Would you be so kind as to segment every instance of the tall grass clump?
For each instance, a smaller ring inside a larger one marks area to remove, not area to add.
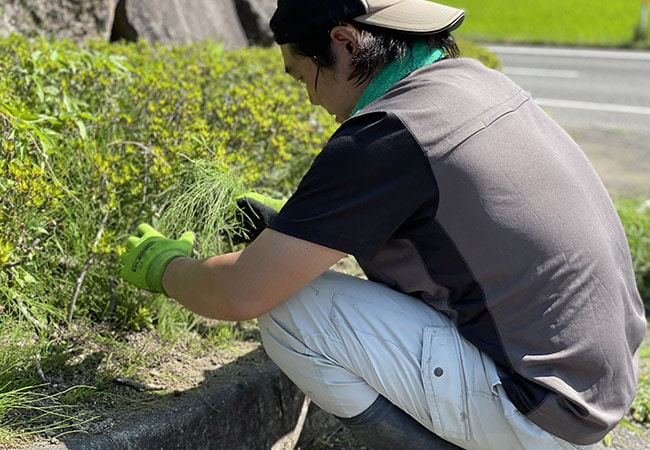
[[[233,238],[243,233],[235,219],[237,212],[235,199],[245,192],[244,183],[224,166],[215,161],[202,159],[189,162],[188,166],[183,169],[179,182],[173,187],[170,203],[164,208],[159,221],[159,228],[168,234],[179,235],[185,231],[193,231],[198,238],[194,250],[203,257],[221,253],[234,247]]]

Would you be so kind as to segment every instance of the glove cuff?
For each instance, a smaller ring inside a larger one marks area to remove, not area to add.
[[[177,249],[169,249],[159,254],[150,265],[145,276],[145,281],[152,291],[162,293],[168,297],[169,296],[163,287],[162,280],[165,270],[171,261],[179,257],[187,257],[187,254]]]

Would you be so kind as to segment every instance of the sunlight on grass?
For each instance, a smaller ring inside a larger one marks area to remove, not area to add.
[[[640,351],[641,359],[641,363],[638,392],[630,411],[632,418],[637,422],[642,423],[646,423],[650,422],[650,344],[646,340],[643,344]]]
[[[447,0],[447,4],[465,9],[467,13],[464,23],[455,33],[459,36],[488,41],[505,41],[521,43],[546,43],[580,45],[601,45],[612,46],[628,44],[633,40],[640,18],[640,1],[632,0],[625,1],[597,0],[574,0],[569,2],[562,0],[522,0],[518,1],[496,0],[489,2],[477,0]]]
[[[181,175],[179,184],[173,188],[172,198],[169,205],[165,208],[160,218],[160,229],[170,235],[179,235],[186,231],[193,231],[198,238],[194,250],[203,257],[221,253],[232,248],[232,237],[240,233],[240,227],[233,219],[236,213],[236,197],[244,192],[243,184],[233,171],[218,162],[210,160],[189,160],[189,165]]]

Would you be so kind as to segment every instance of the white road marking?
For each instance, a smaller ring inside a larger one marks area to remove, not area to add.
[[[573,57],[592,58],[638,60],[646,60],[650,61],[650,52],[646,51],[624,50],[617,51],[613,50],[584,49],[566,48],[542,47],[498,46],[488,46],[487,48],[495,53],[527,55],[546,56]]]
[[[574,70],[560,70],[537,68],[511,67],[504,68],[504,73],[508,75],[538,77],[550,77],[561,78],[574,79],[579,77],[579,72]]]
[[[644,115],[650,116],[650,107],[602,103],[556,99],[540,98],[535,98],[535,102],[541,106],[546,107],[550,107],[572,109],[605,112],[622,113]]]

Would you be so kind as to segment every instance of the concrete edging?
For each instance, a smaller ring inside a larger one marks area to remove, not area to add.
[[[291,432],[296,428],[304,405],[308,405],[308,411],[301,428],[297,445],[304,445],[325,432],[335,430],[339,423],[336,419],[313,404],[306,403],[304,394],[267,358],[262,364],[244,365],[234,381],[224,384],[216,383],[199,387],[183,393],[177,399],[164,406],[143,414],[100,435],[64,436],[55,444],[30,447],[30,450],[99,450],[198,449],[261,450],[293,448]]]

